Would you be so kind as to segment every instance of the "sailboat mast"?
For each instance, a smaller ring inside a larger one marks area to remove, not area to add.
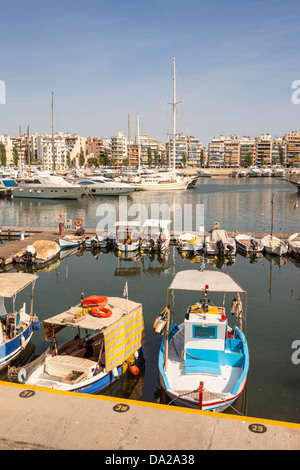
[[[139,128],[139,113],[137,113],[137,135],[138,151],[138,173],[140,176],[140,137],[139,133],[140,135]]]
[[[273,230],[274,214],[274,195],[273,193],[272,202],[272,215],[271,230],[271,239],[273,239]]]
[[[176,128],[176,82],[175,57],[173,57],[173,171],[175,175],[175,154],[176,148],[175,144]]]
[[[52,120],[52,149],[53,167],[53,174],[55,171],[55,162],[54,145],[54,121],[53,104],[53,100],[54,92],[52,92],[51,112]]]

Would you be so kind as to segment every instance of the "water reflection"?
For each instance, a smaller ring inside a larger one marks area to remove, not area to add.
[[[191,230],[197,230],[196,223],[195,207],[201,203],[204,207],[204,224],[207,230],[213,227],[214,221],[219,221],[222,228],[231,231],[253,231],[258,232],[269,231],[271,226],[271,202],[273,194],[275,195],[274,216],[274,232],[292,233],[299,230],[299,210],[295,211],[294,206],[298,197],[297,193],[289,184],[282,180],[273,178],[252,179],[214,178],[203,178],[197,181],[196,187],[191,190],[179,191],[152,192],[140,191],[132,193],[127,200],[127,208],[141,203],[148,214],[142,214],[142,223],[146,217],[151,218],[151,212],[154,205],[159,206],[163,203],[169,207],[176,206],[182,208],[182,224],[184,220],[184,206],[192,205]],[[88,197],[73,201],[14,199],[0,199],[0,225],[21,226],[27,226],[58,227],[59,222],[68,218],[73,220],[77,217],[83,217],[85,228],[96,228],[101,219],[97,212],[99,206],[106,203],[113,208],[118,219],[119,212],[119,198],[113,197],[104,197],[92,198]]]

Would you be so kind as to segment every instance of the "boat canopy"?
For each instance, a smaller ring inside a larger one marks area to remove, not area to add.
[[[10,298],[14,296],[29,285],[35,282],[38,277],[36,274],[22,273],[0,273],[0,297],[6,298]]]
[[[192,270],[185,270],[176,274],[169,288],[171,290],[207,291],[214,292],[246,292],[239,284],[232,279],[229,275],[222,272],[209,270],[200,271]]]
[[[152,219],[148,219],[144,221],[143,227],[160,227],[166,230],[171,223],[171,220],[166,220]]]
[[[79,304],[62,313],[43,321],[45,334],[45,339],[48,340],[55,334],[62,329],[68,326],[81,328],[88,330],[101,331],[103,334],[105,349],[105,365],[106,371],[112,370],[113,368],[122,363],[144,344],[145,340],[144,322],[142,308],[141,304],[126,299],[114,297],[108,297],[105,307],[110,309],[113,313],[108,317],[102,318],[93,316],[84,309]]]

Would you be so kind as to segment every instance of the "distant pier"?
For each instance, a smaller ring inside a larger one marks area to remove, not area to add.
[[[17,227],[1,226],[0,240],[9,240],[9,243],[6,243],[0,246],[0,267],[12,264],[14,258],[17,253],[28,246],[33,244],[36,240],[45,240],[54,241],[59,238],[59,232],[58,228],[25,227]],[[260,239],[269,234],[269,232],[249,232],[227,231],[229,237],[234,237],[240,233],[248,234],[258,239]],[[178,237],[183,232],[175,231],[171,231],[171,245],[176,245],[178,242]],[[274,233],[274,236],[283,240],[287,241],[291,233]],[[97,229],[85,228],[85,232],[87,236],[94,236]],[[74,228],[64,229],[64,234],[70,234],[74,232]],[[205,237],[210,232],[204,232]]]

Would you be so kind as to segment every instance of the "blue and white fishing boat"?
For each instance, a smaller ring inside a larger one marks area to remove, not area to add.
[[[116,380],[129,369],[133,368],[132,374],[138,374],[138,366],[143,357],[142,349],[145,339],[142,305],[125,298],[98,296],[93,295],[83,300],[78,304],[64,312],[43,321],[46,340],[50,341],[50,346],[41,356],[31,363],[19,369],[11,368],[9,372],[10,380],[30,385],[40,386],[58,390],[92,394],[97,393]],[[58,346],[57,334],[60,330],[64,330],[64,339],[67,335],[66,328],[70,331],[71,339]],[[77,333],[74,338],[74,327]]]
[[[172,402],[177,405],[209,411],[223,411],[237,399],[244,389],[246,383],[249,365],[249,353],[246,339],[241,330],[243,314],[242,309],[242,297],[246,296],[246,292],[228,275],[218,271],[205,270],[201,272],[194,270],[188,270],[177,273],[168,289],[166,307],[153,326],[160,331],[165,323],[165,331],[160,350],[158,363],[159,369],[160,384]],[[187,312],[183,312],[184,322],[178,325],[173,321],[174,314],[170,308],[172,297],[175,291],[184,291],[201,293],[202,299],[187,308]],[[229,326],[224,304],[224,296],[222,306],[216,306],[207,297],[211,292],[220,293],[235,293],[231,306],[231,311],[236,313],[237,325],[233,327]]]
[[[262,253],[264,249],[264,245],[261,241],[250,235],[246,234],[238,234],[235,238],[237,249],[242,251],[244,253],[249,254],[253,254]]]
[[[110,232],[105,231],[99,232],[101,231],[97,231],[97,233],[93,236],[86,238],[85,243],[87,249],[90,249],[107,248],[113,245],[114,239],[114,234]]]
[[[33,295],[36,280],[38,276],[36,274],[22,273],[1,273],[0,276],[0,370],[2,370],[24,350],[30,340],[34,330],[39,328],[38,318],[33,314]],[[26,313],[26,302],[20,309],[16,304],[17,293],[18,294],[30,285],[32,286],[31,295],[31,301],[30,314]],[[5,302],[10,303],[9,314]]]

